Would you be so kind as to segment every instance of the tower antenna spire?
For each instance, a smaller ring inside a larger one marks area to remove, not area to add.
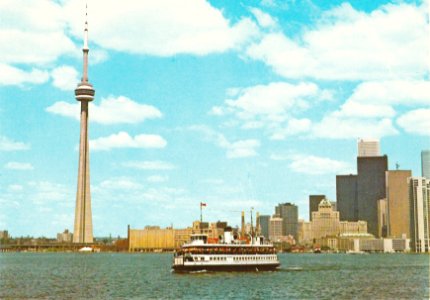
[[[88,6],[86,3],[85,12],[85,18],[84,37],[84,41],[83,50],[84,54],[83,59],[83,73],[82,82],[88,82],[88,54],[89,50],[88,43]]]

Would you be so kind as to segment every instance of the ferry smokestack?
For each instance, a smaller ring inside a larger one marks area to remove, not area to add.
[[[256,236],[258,237],[260,234],[260,223],[259,212],[256,212]]]
[[[245,213],[246,212],[242,211],[241,216],[241,237],[244,238],[246,234],[245,221]]]

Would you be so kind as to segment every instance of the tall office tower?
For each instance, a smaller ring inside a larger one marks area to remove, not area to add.
[[[282,230],[283,224],[283,219],[278,217],[273,217],[269,219],[269,239],[273,242],[279,240],[283,234]]]
[[[279,214],[283,221],[282,220],[283,225],[282,228],[282,232],[283,236],[292,235],[297,242],[298,238],[298,230],[297,232],[298,224],[298,208],[296,205],[289,203],[282,203],[284,204],[279,204],[275,210],[277,215],[279,212]]]
[[[327,197],[324,195],[309,195],[309,221],[312,221],[312,212],[314,212],[318,211],[318,207],[320,202]]]
[[[358,220],[362,220],[367,221],[368,228],[368,232],[378,237],[378,218],[377,201],[386,197],[385,173],[388,168],[388,160],[387,156],[380,156],[378,157],[357,157],[357,169],[358,173],[357,178],[357,196]]]
[[[341,220],[350,221],[359,221],[357,220],[367,221],[368,227],[368,232],[378,237],[378,210],[377,201],[386,197],[385,173],[388,168],[388,159],[386,155],[381,156],[357,157],[357,175],[336,175],[336,182],[337,209],[340,213]]]
[[[395,238],[400,238],[406,234],[407,238],[409,238],[410,226],[409,209],[409,199],[408,178],[412,176],[412,172],[409,170],[391,170],[386,172],[386,183],[387,215],[388,236]]]
[[[387,226],[388,220],[388,209],[387,200],[385,197],[384,199],[380,199],[377,201],[377,205],[378,225],[378,236],[381,237],[387,237],[388,235],[388,224]]]
[[[340,221],[358,221],[357,186],[357,175],[351,175],[336,175],[336,191],[337,209],[340,214]]]
[[[423,177],[413,177],[409,179],[409,190],[410,212],[410,234],[412,250],[416,252],[430,252],[430,237],[429,230],[430,224],[429,220],[430,214],[430,180]]]
[[[241,213],[241,236],[242,238],[245,237],[246,233],[245,216],[245,212],[243,210]]]
[[[364,139],[360,139],[358,142],[358,157],[381,156],[380,155],[380,150],[379,141],[377,140]]]
[[[85,24],[83,54],[83,75],[81,81],[75,90],[75,96],[77,101],[80,101],[81,105],[80,116],[80,139],[79,156],[78,179],[76,200],[74,229],[73,240],[74,243],[93,243],[93,237],[92,216],[91,207],[90,180],[89,146],[88,135],[88,103],[94,99],[95,91],[93,87],[88,80],[88,54],[89,50],[88,45],[88,24],[86,20]]]
[[[430,150],[423,150],[421,153],[421,159],[422,173],[422,177],[424,177],[428,179],[430,179]]]
[[[258,218],[261,230],[261,236],[262,234],[265,238],[269,238],[269,224],[270,216],[268,215],[260,215]]]

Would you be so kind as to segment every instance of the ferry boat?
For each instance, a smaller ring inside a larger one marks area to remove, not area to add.
[[[208,236],[204,234],[192,234],[190,243],[184,244],[174,255],[172,269],[177,272],[202,271],[263,271],[276,270],[280,265],[276,250],[272,244],[264,243],[264,237],[252,238],[250,243],[244,244],[240,241],[234,240],[230,231],[225,231],[223,240],[219,243],[208,243]]]

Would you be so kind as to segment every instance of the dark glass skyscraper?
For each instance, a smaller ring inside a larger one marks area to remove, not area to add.
[[[368,232],[378,237],[378,214],[377,201],[386,197],[385,173],[388,169],[388,159],[386,155],[381,156],[357,157],[357,175],[338,175],[336,178],[336,183],[337,205],[341,220],[352,221],[356,221],[360,220],[367,221],[368,225]]]
[[[297,242],[298,238],[298,208],[296,205],[289,203],[282,203],[284,204],[280,204],[275,208],[276,214],[278,214],[283,219],[282,222],[282,235],[286,236],[287,235],[292,235],[295,239]]]

